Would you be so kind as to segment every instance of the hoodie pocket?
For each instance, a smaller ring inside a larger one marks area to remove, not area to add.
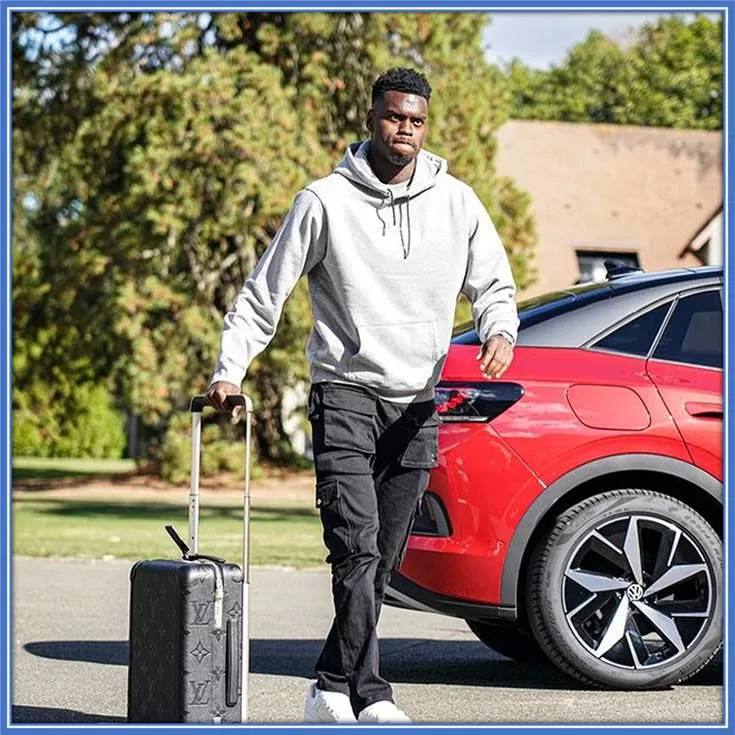
[[[360,344],[358,352],[353,356],[350,365],[350,377],[368,386],[398,391],[418,392],[425,389],[432,383],[439,356],[436,323],[427,321],[417,321],[408,323],[358,326]]]

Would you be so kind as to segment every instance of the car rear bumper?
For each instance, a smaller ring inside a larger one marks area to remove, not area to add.
[[[397,571],[393,575],[386,592],[385,603],[392,606],[420,611],[438,613],[466,619],[514,622],[517,618],[517,608],[511,607],[467,601],[454,598],[434,592],[419,585]]]

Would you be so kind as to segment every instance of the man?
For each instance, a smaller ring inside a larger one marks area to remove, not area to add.
[[[333,173],[299,191],[281,227],[225,319],[220,356],[210,385],[209,398],[222,409],[227,393],[238,392],[249,363],[272,339],[286,298],[302,275],[307,275],[314,323],[307,347],[312,383],[309,401],[315,459],[316,493],[331,570],[335,618],[316,667],[317,681],[309,687],[305,707],[306,721],[359,722],[410,722],[395,704],[389,683],[379,676],[377,626],[387,582],[405,550],[415,509],[428,484],[429,470],[437,464],[438,424],[433,397],[450,341],[456,301],[461,291],[469,298],[482,344],[477,377],[499,378],[510,364],[518,326],[514,285],[507,257],[486,210],[471,188],[448,174],[446,161],[421,149],[426,132],[431,87],[424,76],[410,69],[389,69],[375,81],[367,121],[371,139],[352,145]]]

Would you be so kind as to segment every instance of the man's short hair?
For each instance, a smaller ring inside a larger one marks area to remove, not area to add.
[[[410,68],[399,67],[387,70],[376,79],[372,87],[372,100],[373,104],[388,91],[396,91],[409,94],[414,94],[425,98],[428,104],[431,94],[431,86],[424,75]]]

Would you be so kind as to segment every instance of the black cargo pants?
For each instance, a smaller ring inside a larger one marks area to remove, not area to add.
[[[363,388],[333,383],[317,383],[312,387],[309,398],[309,416],[312,426],[317,485],[316,500],[322,520],[324,541],[332,571],[332,587],[335,617],[316,667],[317,685],[320,689],[349,694],[355,713],[378,700],[392,700],[391,686],[379,675],[377,626],[386,587],[392,571],[400,562],[406,546],[415,510],[428,485],[429,469],[437,464],[438,420],[433,401],[405,404],[384,401]]]

